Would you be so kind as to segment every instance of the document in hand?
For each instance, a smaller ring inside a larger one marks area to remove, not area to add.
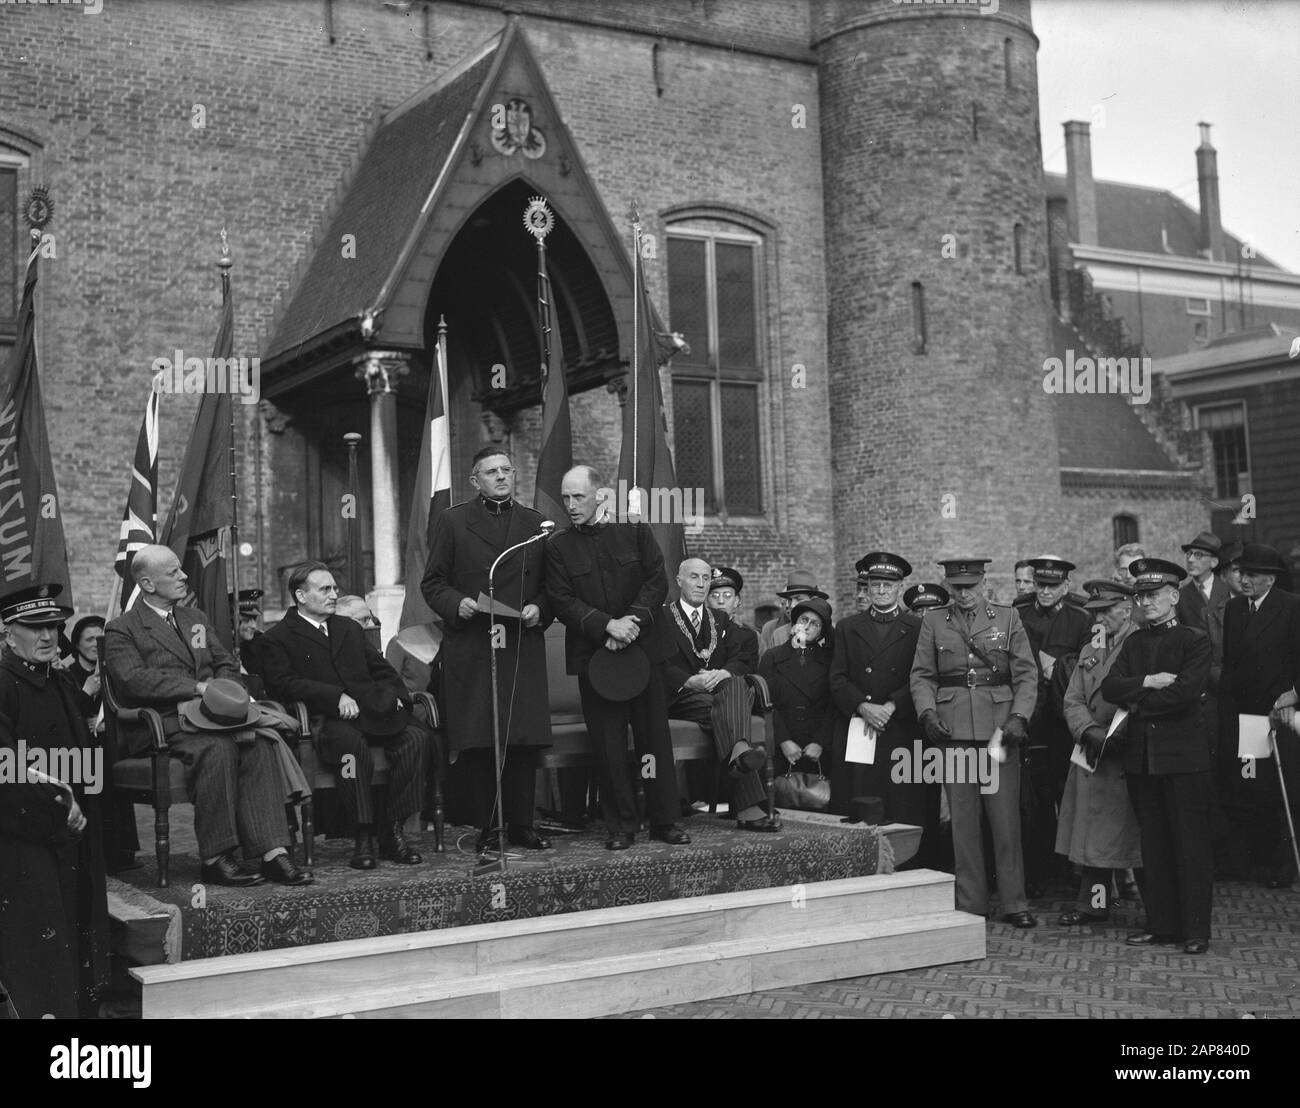
[[[869,727],[860,716],[856,716],[849,722],[845,761],[869,765],[874,764],[877,740],[877,733],[874,728]]]
[[[498,600],[491,606],[495,616],[516,619],[521,619],[521,613]],[[486,593],[481,592],[475,602],[479,611],[486,614],[489,610],[489,598]]]
[[[1271,748],[1269,742],[1269,733],[1272,727],[1267,715],[1239,714],[1239,741],[1238,758],[1271,758]]]

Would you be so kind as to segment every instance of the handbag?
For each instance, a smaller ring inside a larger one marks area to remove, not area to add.
[[[792,767],[783,775],[775,778],[775,797],[777,806],[812,811],[825,811],[829,806],[831,794],[830,783],[821,771],[820,758],[815,761],[817,772],[794,771]]]

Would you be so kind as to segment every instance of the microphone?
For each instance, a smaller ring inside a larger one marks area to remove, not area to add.
[[[554,533],[556,529],[556,524],[551,520],[544,520],[539,524],[541,531],[542,537],[548,537]]]

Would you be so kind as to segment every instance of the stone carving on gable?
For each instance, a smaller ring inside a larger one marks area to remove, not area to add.
[[[494,104],[491,116],[491,139],[493,147],[504,156],[510,156],[517,152],[530,159],[541,158],[546,150],[546,141],[543,132],[533,125],[531,107],[524,99],[516,97],[503,104]]]

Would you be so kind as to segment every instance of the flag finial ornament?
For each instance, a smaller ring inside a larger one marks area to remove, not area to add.
[[[531,198],[525,210],[523,219],[525,229],[540,242],[550,233],[554,225],[555,218],[545,200],[541,197],[536,196]]]
[[[227,270],[231,268],[233,264],[230,251],[227,229],[223,227],[220,232],[221,250],[221,255],[217,263],[220,268]]]
[[[54,204],[45,185],[41,185],[33,188],[30,193],[24,209],[24,219],[30,229],[34,231],[41,231],[51,221],[54,210]]]

